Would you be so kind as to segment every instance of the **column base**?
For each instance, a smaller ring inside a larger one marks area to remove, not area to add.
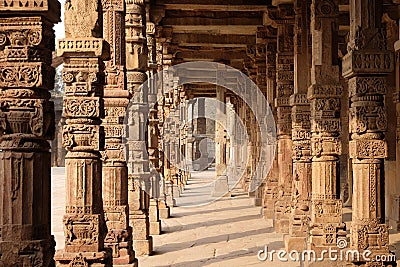
[[[374,259],[378,257],[393,255],[389,250],[389,230],[387,225],[379,223],[378,220],[371,219],[363,223],[352,223],[350,232],[352,244],[351,245],[351,249],[360,251],[362,254],[365,250],[369,250],[372,253],[368,256],[370,259]],[[387,266],[397,266],[393,256],[393,258],[384,262],[378,262],[379,264],[376,264],[377,262],[363,261],[353,261],[355,266],[367,266],[365,267],[374,266],[380,267]],[[373,262],[375,265],[372,265]]]
[[[76,253],[70,252],[57,251],[54,258],[56,262],[56,267],[84,266],[93,267],[112,267],[112,259],[111,250],[105,250],[107,251],[95,252],[80,252]],[[127,265],[130,266],[132,265]]]
[[[265,192],[263,200],[263,205],[262,214],[265,220],[266,219],[273,219],[275,210],[274,209],[278,194],[278,182],[276,181],[267,181],[266,184]]]
[[[170,208],[164,201],[160,201],[157,203],[159,203],[158,207],[159,217],[161,219],[166,219],[170,218]]]
[[[294,237],[289,235],[285,235],[284,238],[285,250],[288,252],[295,250],[300,252],[305,250],[307,246],[306,239],[306,237]]]
[[[285,248],[289,251],[294,250],[301,251],[306,250],[307,245],[306,240],[308,236],[308,226],[311,219],[310,216],[310,201],[300,201],[295,204],[290,215],[289,224],[289,235],[285,237]]]
[[[161,222],[159,219],[159,202],[156,200],[152,198],[150,199],[149,214],[149,219],[150,223],[149,227],[150,235],[159,235],[161,232]]]
[[[132,212],[129,217],[130,224],[132,228],[133,236],[133,246],[136,256],[150,255],[153,250],[153,242],[152,238],[149,234],[149,219],[148,215],[147,210],[137,210]]]
[[[53,260],[55,243],[54,238],[49,239],[26,241],[4,241],[0,242],[0,266],[31,266],[32,259],[36,260],[43,263],[43,266],[53,266],[54,262]]]
[[[222,175],[224,176],[217,176],[217,178],[215,182],[213,190],[211,194],[212,197],[230,197],[231,195],[231,193],[229,191],[228,179],[226,175]]]
[[[181,193],[181,189],[177,184],[173,184],[172,191],[172,195],[175,197],[173,198],[180,197]]]
[[[158,221],[154,222],[150,222],[149,228],[150,234],[151,235],[160,235],[161,233],[161,221]]]
[[[151,236],[149,236],[148,239],[144,240],[134,240],[133,244],[136,255],[140,256],[147,255],[151,255],[151,254],[153,251],[153,240]]]
[[[253,201],[254,202],[254,206],[259,207],[261,207],[263,203],[263,199],[259,198],[254,198]]]
[[[275,211],[273,223],[274,228],[276,233],[289,233],[289,224],[290,216],[292,209],[292,203],[287,198],[289,197],[284,197],[280,199],[282,200],[277,200],[275,203],[274,208],[275,206]]]
[[[112,250],[113,264],[116,265],[131,266],[136,263],[135,267],[137,264],[137,260],[135,257],[135,253],[132,246],[132,230],[129,226],[129,230],[123,230],[119,229],[115,230],[109,230],[106,237],[104,241],[104,246]]]

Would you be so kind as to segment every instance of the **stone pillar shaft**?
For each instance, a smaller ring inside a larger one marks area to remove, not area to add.
[[[310,13],[310,5],[311,1],[297,0],[295,3],[295,27],[294,48],[295,52],[294,61],[295,70],[294,77],[294,93],[290,98],[290,103],[292,107],[292,117],[293,163],[293,177],[292,194],[293,208],[290,217],[289,234],[290,237],[285,244],[288,252],[294,249],[300,250],[305,249],[305,239],[307,236],[307,229],[310,216],[311,180],[311,143],[310,106],[307,100],[307,91],[310,84],[311,50],[311,44],[309,43]]]
[[[102,169],[103,173],[103,200],[106,223],[108,231],[105,241],[105,246],[110,247],[113,251],[113,264],[123,264],[136,263],[134,252],[132,246],[132,229],[129,225],[128,194],[128,170],[125,158],[123,145],[122,141],[124,129],[124,119],[129,101],[129,93],[126,89],[125,76],[125,61],[124,54],[125,44],[123,38],[123,30],[125,26],[124,19],[124,5],[123,1],[116,1],[111,5],[103,3],[103,35],[105,39],[110,45],[111,60],[107,61],[105,65],[105,72],[104,101],[105,117],[102,122],[105,132],[105,150],[102,154],[103,165]]]
[[[147,192],[150,190],[150,177],[149,160],[147,156],[146,141],[146,126],[148,114],[148,106],[147,102],[148,94],[148,86],[140,86],[147,80],[146,69],[147,71],[148,54],[146,36],[145,6],[143,0],[134,0],[126,3],[125,23],[126,47],[126,56],[127,82],[128,90],[132,96],[128,110],[129,115],[128,122],[128,141],[129,151],[128,168],[129,172],[128,185],[129,221],[133,229],[133,241],[134,249],[137,255],[148,255],[152,253],[153,249],[152,239],[149,235],[149,218],[148,211],[150,198]]]
[[[276,64],[277,42],[277,29],[271,26],[266,28],[268,38],[266,46],[267,47],[266,58],[266,82],[267,86],[266,91],[266,97],[271,109],[274,116],[275,121],[277,121],[276,106],[275,108],[274,100],[276,96]],[[277,196],[278,184],[278,163],[277,152],[276,150],[273,163],[269,173],[267,177],[264,192],[263,217],[267,219],[273,219],[274,213],[274,207]]]
[[[338,0],[328,2],[320,0],[313,0],[311,6],[312,61],[311,76],[311,85],[308,91],[308,99],[311,103],[311,124],[312,174],[312,184],[310,237],[308,241],[308,246],[317,251],[331,247],[336,247],[337,239],[346,235],[342,221],[342,204],[339,198],[339,183],[340,179],[339,168],[339,156],[341,152],[341,143],[339,137],[341,129],[340,118],[342,88],[339,79],[339,70],[336,59],[338,46],[337,41]]]
[[[366,2],[359,0],[353,0],[350,6],[351,23],[350,28],[350,40],[348,44],[348,53],[343,59],[343,76],[348,79],[349,87],[350,108],[349,113],[350,135],[349,154],[352,159],[353,177],[353,213],[351,229],[351,247],[361,251],[367,248],[372,251],[372,255],[381,254],[387,254],[389,250],[388,227],[384,224],[385,220],[384,209],[385,203],[382,185],[384,184],[384,160],[387,156],[387,145],[384,134],[387,128],[387,121],[384,97],[387,91],[386,75],[392,71],[394,66],[394,58],[392,53],[387,50],[384,30],[381,24],[382,9],[383,1],[375,0]],[[366,266],[370,263],[360,263]]]
[[[100,152],[104,147],[104,128],[100,125],[104,107],[103,105],[104,65],[103,60],[109,59],[109,48],[101,37],[102,29],[98,27],[99,8],[97,2],[93,1],[67,2],[65,8],[65,26],[66,38],[58,41],[57,54],[64,58],[63,80],[65,84],[64,113],[67,120],[63,133],[63,142],[68,152],[66,156],[66,213],[63,218],[65,239],[65,252],[58,252],[55,258],[60,266],[69,266],[81,263],[91,266],[109,266],[111,262],[111,255],[104,248],[104,239],[107,231],[104,219],[102,193],[102,165]],[[82,43],[86,44],[84,49],[80,47]]]
[[[294,10],[292,4],[279,4],[275,9],[269,9],[270,17],[276,22],[278,30],[277,35],[277,45],[276,72],[277,85],[276,92],[277,124],[278,146],[277,153],[279,176],[278,175],[279,193],[278,199],[275,203],[275,209],[274,226],[276,231],[282,233],[289,233],[289,217],[291,209],[291,201],[292,181],[293,177],[292,172],[292,160],[291,117],[291,108],[289,100],[294,91],[294,45],[293,41],[294,35]]]
[[[38,264],[45,266],[51,265],[54,254],[55,244],[54,239],[50,233],[51,162],[50,147],[47,141],[54,138],[55,127],[54,116],[54,103],[50,101],[50,95],[49,90],[53,90],[55,72],[51,65],[51,58],[55,37],[52,28],[54,24],[60,21],[60,4],[56,1],[48,1],[40,8],[35,6],[33,1],[27,1],[25,6],[2,6],[0,13],[0,172],[0,256],[0,266],[34,266]]]

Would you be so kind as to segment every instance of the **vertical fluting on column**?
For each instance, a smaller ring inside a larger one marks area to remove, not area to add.
[[[342,204],[339,198],[339,156],[341,152],[341,143],[339,137],[341,129],[340,120],[340,99],[343,91],[339,78],[339,68],[337,64],[337,37],[338,1],[313,0],[311,7],[312,60],[311,77],[311,85],[308,90],[308,99],[311,103],[311,122],[312,176],[311,216],[310,229],[310,236],[308,242],[309,248],[319,251],[332,247],[336,247],[337,238],[346,235],[342,221]]]
[[[266,96],[268,104],[269,104],[276,122],[277,120],[276,108],[273,100],[276,98],[276,64],[277,42],[277,29],[273,26],[277,25],[271,25],[266,28],[266,34],[268,38],[266,46],[267,47],[266,58]],[[273,163],[267,177],[266,182],[264,193],[263,214],[264,218],[269,219],[273,219],[274,213],[274,208],[275,202],[277,198],[278,182],[278,177],[279,173],[278,166],[278,158],[275,154]]]
[[[216,87],[216,100],[218,101],[216,109],[215,135],[215,158],[216,174],[216,178],[213,190],[210,194],[214,197],[229,196],[229,191],[228,178],[226,174],[227,166],[226,156],[227,136],[226,130],[223,125],[226,125],[225,118],[226,112],[225,107],[226,89],[221,87]]]
[[[128,134],[127,132],[129,150],[128,169],[128,193],[129,215],[129,223],[133,230],[133,243],[134,249],[137,255],[148,255],[152,253],[153,249],[153,245],[152,238],[149,234],[149,216],[148,212],[149,204],[149,194],[148,196],[150,174],[148,157],[146,143],[146,126],[148,114],[148,86],[140,86],[147,80],[146,69],[147,71],[148,53],[146,37],[145,5],[143,0],[130,0],[126,2],[125,26],[127,83],[128,89],[132,96],[128,110]]]
[[[291,107],[289,101],[290,96],[293,94],[294,84],[294,49],[293,45],[294,29],[294,10],[292,4],[278,4],[276,8],[269,8],[269,12],[270,18],[276,22],[278,30],[277,35],[277,46],[276,73],[277,83],[275,104],[277,109],[278,158],[279,180],[278,178],[279,189],[278,198],[275,203],[274,226],[276,231],[282,233],[289,233],[289,217],[291,210],[291,201],[292,181],[293,177],[292,172],[292,162],[291,115]]]
[[[157,87],[155,75],[157,71],[156,52],[155,27],[154,23],[150,22],[147,22],[146,27],[147,36],[149,76],[149,83],[148,102],[152,104],[149,105],[149,114],[148,135],[147,140],[148,146],[149,160],[151,164],[150,185],[151,187],[149,213],[149,227],[150,235],[157,235],[161,234],[161,222],[159,218],[159,208],[160,186],[161,179],[159,159],[158,139],[160,134],[158,126],[159,122],[158,115]]]
[[[111,2],[102,2],[103,14],[103,36],[110,46],[110,59],[105,64],[104,108],[105,114],[102,123],[105,134],[105,149],[102,153],[103,195],[103,202],[105,218],[108,231],[105,240],[105,246],[111,248],[113,253],[113,264],[137,264],[132,246],[132,229],[129,225],[128,192],[128,170],[124,152],[123,136],[124,130],[124,119],[129,101],[129,92],[126,87],[125,78],[125,50],[124,29],[125,25],[124,8],[124,2],[120,0]]]
[[[372,252],[371,258],[378,254],[389,254],[389,241],[388,228],[385,223],[384,179],[384,160],[387,156],[387,145],[384,133],[387,128],[387,121],[385,105],[385,95],[387,91],[387,82],[385,76],[393,70],[394,62],[393,54],[387,50],[385,31],[381,24],[382,10],[383,1],[375,0],[370,1],[352,0],[350,6],[350,15],[351,19],[350,32],[350,39],[348,45],[348,53],[343,59],[343,76],[348,79],[350,104],[349,117],[350,134],[349,153],[352,159],[353,177],[353,211],[351,229],[351,248],[361,251],[368,249]],[[358,262],[362,265],[370,266],[369,262]],[[378,266],[385,266],[392,263],[382,263]]]
[[[56,1],[41,2],[42,6],[38,7],[34,1],[26,1],[23,6],[12,5],[7,7],[7,2],[0,9],[0,160],[0,266],[46,266],[51,265],[54,253],[55,242],[50,233],[50,190],[51,162],[50,147],[47,141],[54,138],[55,125],[54,118],[54,103],[50,101],[50,95],[48,91],[54,89],[54,70],[51,66],[51,58],[55,37],[52,28],[54,24],[60,21],[60,4]]]
[[[300,251],[305,249],[306,239],[308,232],[308,224],[310,217],[311,179],[311,135],[310,112],[310,105],[307,99],[307,91],[310,84],[311,50],[311,43],[309,42],[310,14],[310,0],[296,0],[294,5],[295,7],[295,26],[294,49],[295,53],[294,60],[294,93],[290,98],[290,104],[292,107],[292,129],[293,151],[292,157],[293,161],[292,210],[290,217],[289,234],[285,240],[285,246],[287,251],[296,250]]]
[[[65,83],[64,114],[67,120],[63,133],[63,142],[68,152],[66,156],[66,213],[63,217],[65,241],[65,250],[57,253],[55,258],[59,266],[73,266],[77,264],[92,266],[110,266],[112,258],[109,251],[104,249],[104,239],[107,231],[104,218],[102,195],[102,165],[100,151],[104,146],[104,128],[100,125],[103,114],[103,86],[105,81],[103,60],[110,58],[108,44],[101,38],[102,34],[101,23],[99,19],[102,14],[98,11],[102,9],[96,1],[68,1],[65,6],[65,32],[66,38],[58,41],[56,53],[64,58],[63,82]]]

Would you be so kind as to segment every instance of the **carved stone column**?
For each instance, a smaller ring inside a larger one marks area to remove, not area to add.
[[[329,247],[336,248],[337,239],[346,235],[345,226],[342,222],[342,203],[339,197],[339,183],[340,179],[339,170],[339,156],[341,152],[341,143],[339,137],[341,129],[340,118],[342,88],[339,79],[339,68],[337,64],[337,36],[338,26],[337,22],[338,16],[338,1],[313,0],[311,7],[312,60],[311,77],[311,85],[308,91],[308,98],[311,102],[311,129],[312,135],[311,139],[312,155],[312,184],[310,236],[308,242],[308,247],[318,252]],[[326,264],[333,264],[331,261]]]
[[[272,26],[277,26],[273,24],[266,28],[266,33],[268,37],[266,47],[267,47],[266,58],[266,97],[271,109],[274,116],[275,121],[277,121],[276,107],[275,106],[274,101],[276,97],[276,64],[277,42],[277,29]],[[274,215],[274,208],[275,202],[277,198],[278,180],[279,173],[278,166],[278,159],[277,155],[275,155],[273,163],[267,177],[264,192],[263,209],[262,213],[264,218],[269,219],[273,219]]]
[[[100,151],[104,146],[104,128],[100,126],[104,108],[103,104],[104,66],[103,60],[109,59],[109,49],[106,42],[101,38],[102,30],[99,26],[99,11],[98,1],[70,1],[65,4],[65,28],[66,38],[58,41],[56,53],[64,58],[63,80],[65,84],[64,111],[67,125],[64,127],[63,138],[64,145],[68,151],[66,158],[66,213],[63,218],[65,239],[65,249],[56,253],[57,266],[74,266],[79,264],[89,266],[110,266],[112,258],[110,252],[104,249],[104,240],[107,230],[104,218],[102,195],[102,165]]]
[[[159,203],[158,199],[160,195],[160,188],[159,184],[161,179],[160,175],[159,156],[158,141],[160,134],[158,127],[159,121],[157,108],[157,85],[155,82],[154,76],[157,70],[156,53],[155,27],[154,23],[147,22],[146,28],[147,36],[148,53],[149,79],[149,85],[148,100],[151,105],[149,105],[149,114],[148,137],[148,146],[149,160],[151,164],[151,196],[149,209],[150,233],[152,235],[159,235],[161,232],[161,222],[159,219]]]
[[[214,197],[229,196],[229,191],[228,178],[226,174],[227,165],[226,158],[226,130],[224,127],[225,123],[220,120],[224,119],[226,114],[225,107],[225,97],[226,89],[217,86],[216,91],[217,96],[216,98],[219,102],[218,101],[216,112],[215,139],[216,149],[215,153],[216,173],[216,179],[214,187],[212,192],[212,196]]]
[[[129,225],[128,192],[128,170],[124,153],[124,145],[122,141],[124,129],[124,119],[129,101],[129,92],[126,87],[125,80],[125,60],[124,53],[125,45],[123,37],[123,31],[125,26],[124,19],[124,2],[122,1],[103,1],[103,34],[104,38],[110,45],[110,51],[111,59],[105,63],[105,70],[104,103],[105,117],[102,121],[105,133],[105,150],[102,154],[103,166],[103,201],[106,224],[108,229],[107,235],[105,239],[105,246],[110,247],[113,252],[113,265],[126,264],[133,263],[137,266],[137,261],[132,246],[132,229]]]
[[[130,225],[133,229],[133,245],[137,255],[148,255],[152,253],[153,249],[153,245],[152,238],[149,234],[149,196],[148,194],[150,179],[149,161],[147,156],[146,139],[146,126],[148,114],[148,106],[147,102],[148,92],[148,86],[140,87],[147,79],[146,70],[147,70],[148,54],[146,38],[145,6],[143,0],[135,0],[126,2],[125,26],[126,44],[126,58],[127,80],[128,89],[132,96],[128,112],[129,113],[128,124],[128,140],[129,152],[128,167],[129,171],[128,184],[129,219]]]
[[[393,71],[394,61],[393,54],[387,50],[384,30],[381,23],[383,1],[375,0],[366,2],[361,0],[353,0],[350,10],[351,23],[350,28],[350,40],[348,44],[348,53],[343,59],[343,76],[348,79],[349,87],[350,108],[349,112],[350,136],[349,152],[352,159],[353,177],[353,212],[351,230],[351,248],[361,251],[367,249],[372,252],[371,259],[376,255],[389,255],[389,235],[384,213],[385,209],[384,190],[384,159],[387,155],[387,145],[384,133],[387,128],[387,123],[385,103],[385,95],[387,91],[386,75]],[[357,262],[357,265],[372,266],[373,262]],[[375,266],[386,266],[392,263],[386,262]]]
[[[0,181],[0,266],[48,266],[54,263],[53,259],[55,242],[50,233],[51,161],[50,146],[47,141],[54,138],[55,125],[54,118],[54,104],[50,100],[50,95],[48,91],[54,89],[54,78],[55,72],[51,65],[52,52],[55,38],[52,28],[54,24],[60,21],[60,4],[56,1],[41,2],[42,6],[36,6],[36,1],[26,1],[23,6],[8,5],[16,2],[3,2],[0,11]]]
[[[396,172],[396,178],[400,173],[400,40],[395,43],[396,73],[396,92],[393,97],[396,108],[396,115],[397,119],[396,128],[396,169],[395,174]],[[392,223],[395,229],[400,230],[400,195],[394,196],[393,206],[394,204],[393,210],[395,210],[394,214],[398,215],[394,219]]]
[[[308,223],[310,218],[311,182],[311,135],[310,112],[310,105],[307,99],[307,91],[310,84],[311,50],[311,43],[309,42],[310,14],[310,0],[295,0],[295,33],[294,42],[295,56],[294,65],[295,70],[294,93],[289,100],[292,107],[292,129],[293,151],[293,175],[292,196],[293,208],[290,217],[289,234],[285,239],[285,246],[287,251],[297,250],[301,251],[305,249]]]
[[[276,9],[269,9],[270,17],[278,24],[277,41],[277,80],[276,103],[277,113],[278,157],[279,178],[278,182],[279,186],[278,198],[275,204],[274,226],[277,233],[289,233],[289,217],[291,210],[291,201],[292,181],[293,177],[292,172],[292,163],[291,114],[291,107],[289,101],[290,96],[293,94],[294,84],[294,49],[293,45],[294,29],[294,10],[292,4],[279,4]],[[276,1],[280,3],[285,1]]]
[[[159,154],[158,161],[159,168],[158,172],[160,176],[159,185],[160,192],[158,197],[159,203],[159,215],[161,219],[169,218],[170,214],[170,209],[166,202],[165,179],[164,162],[165,156],[163,148],[163,142],[161,137],[163,136],[164,110],[164,106],[163,89],[163,77],[157,80],[158,84],[155,85],[157,89],[157,106],[158,129],[159,133],[158,140],[158,150]],[[159,42],[159,39],[156,38],[156,59],[158,71],[162,71],[163,61],[163,47],[162,42]],[[156,35],[159,34],[156,27]]]

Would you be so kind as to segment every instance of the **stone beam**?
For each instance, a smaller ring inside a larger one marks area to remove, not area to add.
[[[173,42],[177,43],[181,46],[200,46],[223,47],[245,47],[249,45],[255,44],[256,40],[256,35],[252,36],[236,34],[231,35],[227,34],[221,34],[217,35],[211,34],[184,34],[173,34]]]

